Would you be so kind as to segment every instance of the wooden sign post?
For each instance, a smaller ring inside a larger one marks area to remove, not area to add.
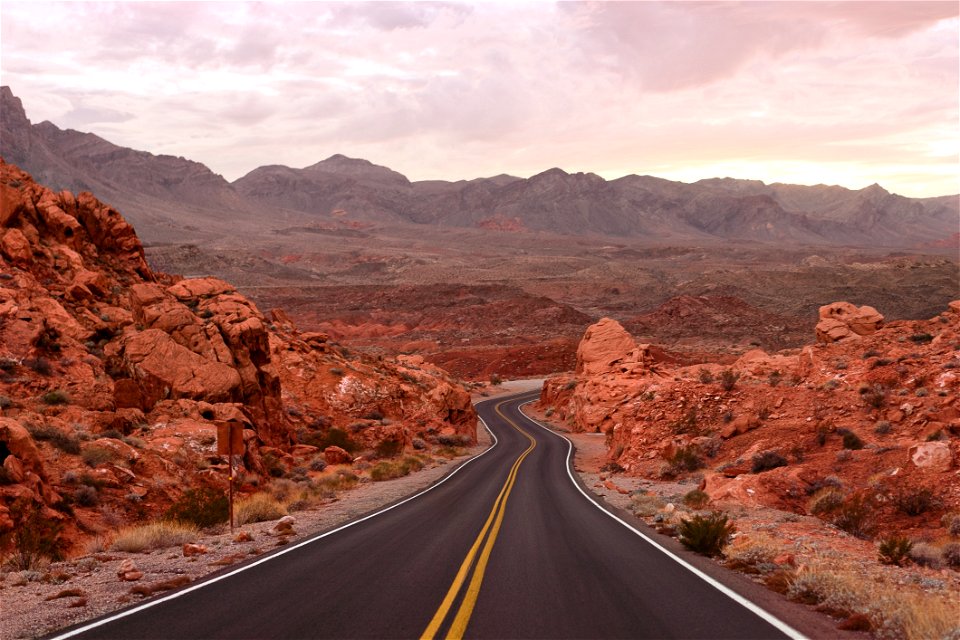
[[[229,463],[229,515],[231,534],[234,530],[234,455],[242,453],[244,449],[243,438],[243,423],[237,420],[217,421],[217,453],[221,455],[227,455]]]

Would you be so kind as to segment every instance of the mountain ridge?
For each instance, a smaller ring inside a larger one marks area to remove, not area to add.
[[[257,225],[281,215],[305,221],[336,217],[377,225],[420,224],[483,228],[492,219],[516,220],[515,229],[569,235],[590,234],[684,241],[725,240],[749,242],[895,247],[904,248],[941,242],[955,233],[960,208],[957,195],[912,199],[892,193],[876,184],[857,191],[834,185],[795,185],[729,178],[713,178],[687,183],[633,174],[610,180],[589,172],[570,173],[556,166],[524,179],[507,175],[452,181],[414,181],[387,167],[339,153],[300,169],[277,164],[262,165],[231,183],[202,164],[184,158],[125,149],[91,133],[60,129],[48,121],[31,124],[20,100],[5,85],[0,91],[0,154],[59,189],[88,190],[126,210],[148,238],[173,236],[189,217],[198,223],[191,226],[213,230],[242,217]]]

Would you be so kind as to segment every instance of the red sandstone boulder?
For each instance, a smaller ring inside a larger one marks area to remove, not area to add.
[[[333,465],[336,464],[349,464],[354,459],[347,451],[337,446],[329,446],[324,449],[324,458],[327,464]]]
[[[868,306],[857,307],[847,302],[838,302],[822,306],[819,311],[820,320],[816,327],[817,342],[830,343],[853,339],[874,333],[883,325],[884,318],[875,308]]]

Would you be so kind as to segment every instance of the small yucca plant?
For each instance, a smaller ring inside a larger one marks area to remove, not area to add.
[[[913,545],[911,541],[904,537],[898,536],[892,536],[881,541],[878,550],[878,558],[881,563],[891,565],[901,566],[903,562],[909,559],[909,555]]]
[[[697,515],[690,519],[682,519],[678,529],[680,542],[693,551],[708,556],[720,555],[736,529],[734,524],[729,521],[727,515],[719,512],[715,512],[706,516]]]

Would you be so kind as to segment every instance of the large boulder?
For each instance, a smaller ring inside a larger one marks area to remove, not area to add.
[[[819,321],[816,327],[816,337],[818,342],[825,343],[830,343],[850,340],[874,333],[883,326],[884,316],[871,306],[858,307],[848,302],[836,302],[819,308]]]
[[[636,348],[636,344],[632,336],[617,321],[610,318],[603,318],[596,323],[588,327],[577,349],[576,374],[587,376],[601,374],[614,370],[615,363],[622,360]]]

